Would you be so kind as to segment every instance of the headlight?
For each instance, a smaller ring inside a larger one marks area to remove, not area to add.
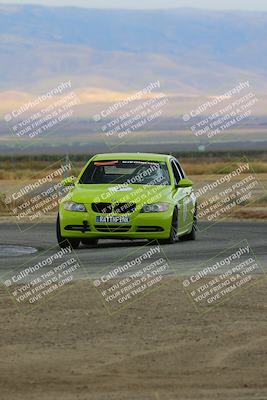
[[[85,211],[87,211],[85,205],[81,203],[69,202],[65,202],[64,205],[64,209],[68,211],[87,212]]]
[[[169,209],[169,204],[167,203],[155,203],[153,204],[148,204],[144,205],[141,211],[141,212],[146,213],[152,213],[163,212]]]

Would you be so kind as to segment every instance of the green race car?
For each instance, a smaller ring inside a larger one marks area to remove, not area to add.
[[[76,249],[81,242],[86,245],[96,245],[99,239],[156,239],[161,243],[174,243],[178,240],[194,240],[197,220],[197,212],[196,199],[192,187],[192,181],[187,179],[183,170],[179,163],[173,156],[167,155],[136,153],[115,153],[97,155],[90,159],[81,172],[78,178],[66,178],[61,184],[71,187],[67,195],[60,202],[57,223],[57,237],[60,247],[71,246]]]

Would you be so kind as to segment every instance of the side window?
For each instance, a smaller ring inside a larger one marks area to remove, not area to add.
[[[179,174],[182,179],[185,178],[185,174],[183,170],[178,162],[179,161],[174,161],[175,164],[179,172]]]
[[[179,184],[179,182],[181,178],[177,168],[174,161],[171,162],[172,169],[174,176],[175,180],[175,184]]]

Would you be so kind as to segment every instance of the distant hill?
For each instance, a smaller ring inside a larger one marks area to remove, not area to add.
[[[264,92],[267,88],[267,13],[228,11],[230,12],[183,9],[150,11],[122,10],[105,10],[85,9],[70,7],[58,8],[35,6],[11,6],[0,4],[0,91],[40,91],[63,78],[69,77],[77,87],[92,87],[120,91],[138,89],[151,80],[159,79],[167,92],[191,94],[222,91],[243,80],[250,80],[256,90]]]

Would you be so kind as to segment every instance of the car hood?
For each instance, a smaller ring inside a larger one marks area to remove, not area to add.
[[[147,201],[148,203],[159,202],[171,202],[172,198],[172,186],[137,185],[117,186],[106,184],[99,184],[95,185],[91,184],[77,184],[69,195],[70,200],[75,202],[87,204],[87,203],[100,202],[124,202],[143,203]]]

